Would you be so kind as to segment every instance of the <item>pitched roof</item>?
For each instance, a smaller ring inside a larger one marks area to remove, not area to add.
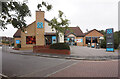
[[[21,30],[19,28],[13,36],[14,37],[21,37]],[[48,20],[44,18],[45,21],[48,22],[50,22]],[[36,22],[35,20],[34,22],[33,22],[30,24],[28,26]]]
[[[77,36],[84,36],[84,35],[82,31],[79,27],[68,27],[71,29],[66,31],[65,36],[68,36],[69,34],[73,34]]]
[[[14,35],[12,36],[15,37],[21,37],[21,29],[18,29]]]
[[[101,32],[95,29],[94,29],[92,30],[91,30],[86,33],[84,33],[84,36],[95,30],[103,35]]]

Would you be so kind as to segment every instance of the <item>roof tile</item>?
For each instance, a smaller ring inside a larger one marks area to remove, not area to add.
[[[66,31],[65,36],[67,36],[72,33],[75,34],[76,36],[84,36],[84,35],[81,29],[79,27],[69,27],[71,29],[67,31]],[[71,30],[71,31],[70,31]]]

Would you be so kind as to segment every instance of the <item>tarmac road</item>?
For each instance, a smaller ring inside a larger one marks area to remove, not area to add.
[[[48,75],[56,71],[72,64],[78,62],[74,60],[71,60],[60,59],[52,58],[40,57],[34,56],[30,56],[15,54],[3,51],[2,52],[2,74],[3,74],[10,77],[16,77],[14,76],[21,77],[43,77]],[[0,50],[2,50],[1,47]]]

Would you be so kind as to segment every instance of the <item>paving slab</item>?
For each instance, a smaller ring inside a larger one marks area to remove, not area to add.
[[[62,70],[61,70],[58,72],[52,74],[48,77],[118,77],[118,61],[81,61],[77,63]]]

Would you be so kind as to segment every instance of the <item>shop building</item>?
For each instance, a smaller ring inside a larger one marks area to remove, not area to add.
[[[64,42],[69,43],[67,44],[72,45],[83,46],[84,44],[83,39],[84,41],[84,34],[80,28],[78,27],[70,27],[69,26],[70,30],[66,31],[65,36],[65,38]]]
[[[95,29],[91,30],[86,33],[84,33],[84,46],[87,46],[89,42],[90,46],[92,43],[95,44],[96,47],[96,43],[100,43],[100,37],[103,37],[104,35],[102,33]]]
[[[56,43],[56,33],[55,29],[52,29],[51,26],[48,25],[49,21],[46,19],[44,17],[45,12],[43,11],[36,11],[36,21],[35,21],[27,26],[28,27],[24,29],[24,32],[19,29],[17,31],[14,35],[13,38],[14,36],[14,45],[16,48],[17,44],[21,44],[21,48],[33,48],[33,46],[42,46],[49,45],[55,43]],[[101,37],[104,35],[95,29],[90,31],[86,33],[83,33],[81,29],[78,27],[69,27],[71,30],[72,31],[68,30],[66,31],[65,36],[63,33],[59,33],[59,41],[60,43],[64,43],[64,42],[69,44],[70,45],[82,46],[86,46],[88,43],[89,41],[90,43],[95,42],[95,43],[99,42],[99,37]]]
[[[1,36],[0,39],[0,46],[3,45],[9,45],[13,44],[14,41],[12,37]]]

